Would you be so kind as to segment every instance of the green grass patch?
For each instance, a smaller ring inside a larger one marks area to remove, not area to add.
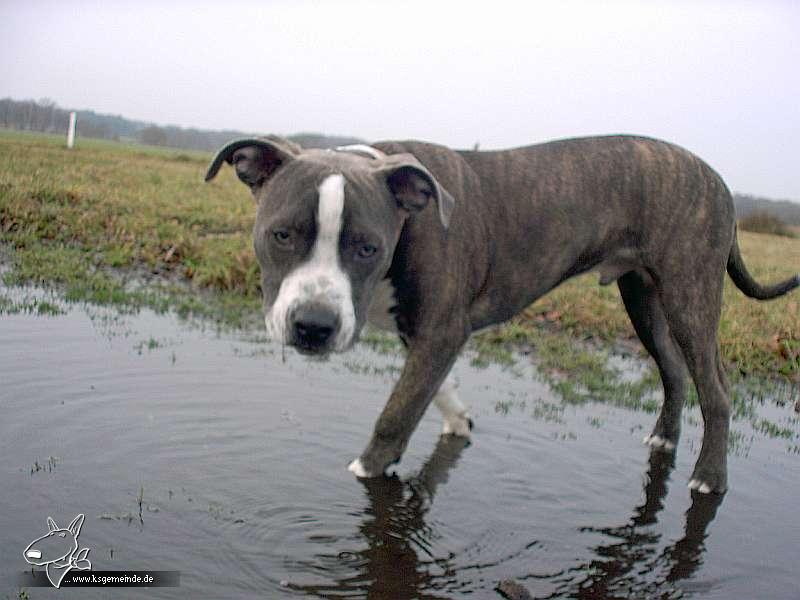
[[[32,314],[40,316],[58,316],[66,313],[58,304],[46,300],[38,299],[26,299],[18,301],[0,294],[0,315],[27,314]]]
[[[403,346],[399,339],[396,335],[385,332],[368,326],[363,329],[360,337],[360,341],[368,346],[374,351],[383,355],[395,355],[403,351]]]
[[[475,352],[472,362],[478,366],[493,363],[509,366],[515,364],[518,357],[517,350],[522,349],[532,356],[539,376],[564,401],[571,404],[581,404],[589,402],[601,402],[651,412],[657,410],[660,402],[653,393],[660,388],[660,380],[655,368],[648,370],[639,378],[630,378],[621,369],[610,364],[610,353],[599,345],[578,342],[566,331],[549,327],[521,318],[517,318],[504,327],[487,331],[475,336],[472,346]]]
[[[764,434],[769,437],[774,438],[781,438],[791,440],[794,438],[794,429],[787,427],[783,427],[766,419],[761,418],[753,423],[753,428],[757,431]]]
[[[39,244],[16,249],[11,259],[11,269],[3,275],[3,284],[11,286],[33,284],[48,289],[56,289],[67,302],[109,305],[124,313],[134,313],[146,307],[160,314],[171,310],[182,319],[210,319],[226,327],[240,328],[260,322],[260,299],[226,290],[212,291],[194,288],[184,283],[157,279],[149,284],[142,285],[141,275],[138,271],[122,272],[99,269],[97,256],[63,244]],[[0,312],[36,312],[40,314],[61,314],[60,308],[46,301],[40,300],[13,303],[7,298],[0,300]]]
[[[144,350],[150,352],[164,346],[165,343],[154,338],[152,336],[146,340],[143,340],[134,345],[134,350],[136,350],[139,355],[143,354]]]

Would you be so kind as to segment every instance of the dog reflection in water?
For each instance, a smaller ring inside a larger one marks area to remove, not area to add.
[[[427,520],[435,495],[446,483],[468,441],[458,436],[441,436],[433,453],[417,475],[404,480],[395,475],[362,480],[368,501],[356,536],[367,545],[354,551],[318,555],[316,559],[336,573],[341,568],[342,574],[329,583],[318,584],[285,583],[293,591],[320,596],[365,595],[369,597],[402,598],[434,597],[436,591],[457,589],[468,581],[470,571],[496,569],[502,564],[524,565],[526,556],[531,560],[530,573],[521,575],[522,585],[511,579],[498,582],[497,591],[504,597],[519,600],[535,597],[647,597],[677,593],[681,582],[694,576],[703,564],[709,528],[725,495],[691,492],[692,504],[686,513],[683,537],[665,543],[664,534],[656,526],[664,506],[674,465],[674,456],[667,453],[651,453],[643,491],[644,502],[637,504],[624,524],[610,527],[582,526],[577,531],[595,538],[599,534],[605,539],[598,545],[588,547],[589,557],[579,557],[563,570],[544,574],[536,569],[537,544],[526,544],[505,556],[464,563],[462,557],[450,552],[437,553],[437,528]],[[529,592],[527,586],[539,586]],[[533,524],[531,536],[536,536]]]

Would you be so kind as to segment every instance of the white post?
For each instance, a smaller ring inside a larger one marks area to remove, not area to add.
[[[76,122],[76,112],[71,112],[70,117],[67,135],[67,147],[71,149],[74,145],[75,132]]]

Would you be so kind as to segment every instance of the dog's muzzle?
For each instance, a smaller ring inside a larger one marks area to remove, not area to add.
[[[300,304],[289,314],[287,326],[289,344],[295,347],[301,352],[311,354],[322,354],[331,350],[341,325],[341,320],[338,314],[329,307],[316,302]]]

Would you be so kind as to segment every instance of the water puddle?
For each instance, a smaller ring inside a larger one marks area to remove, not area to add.
[[[538,598],[796,598],[800,481],[800,424],[788,398],[784,407],[765,399],[757,414],[780,428],[776,434],[752,426],[753,419],[734,422],[730,459],[731,491],[723,498],[691,496],[685,485],[700,446],[699,410],[687,410],[674,470],[662,456],[651,459],[641,442],[656,416],[603,404],[565,405],[526,369],[476,368],[463,358],[456,369],[462,399],[471,406],[476,424],[472,443],[439,437],[440,419],[434,408],[425,416],[394,476],[365,482],[354,480],[345,467],[364,447],[402,361],[364,347],[324,362],[308,360],[252,336],[194,327],[148,312],[123,317],[110,309],[74,307],[48,299],[58,310],[39,311],[29,291],[0,290],[18,304],[0,317],[0,594],[16,597],[18,576],[28,568],[21,554],[30,541],[46,532],[48,515],[65,527],[79,512],[87,515],[79,538],[96,570],[180,570],[180,588],[151,588],[147,598],[253,597],[494,598],[498,582],[513,578]],[[62,588],[59,598],[105,598],[110,590]],[[143,598],[141,590],[118,588],[113,598]],[[28,589],[30,598],[49,597],[49,591]]]

